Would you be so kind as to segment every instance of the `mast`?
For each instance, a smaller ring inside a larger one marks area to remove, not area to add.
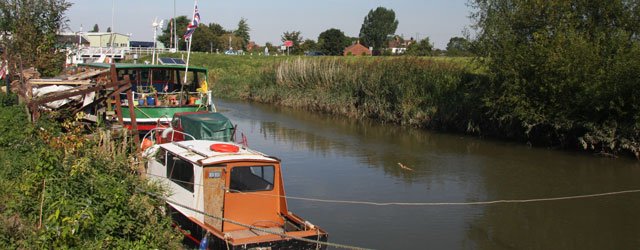
[[[176,52],[179,51],[178,46],[177,30],[176,15],[176,1],[174,0],[174,5],[173,22],[173,40],[174,44],[173,45]]]

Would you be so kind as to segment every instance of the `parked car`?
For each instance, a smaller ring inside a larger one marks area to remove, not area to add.
[[[306,54],[304,55],[309,56],[322,56],[326,55],[322,52],[318,51],[309,51],[304,53]]]

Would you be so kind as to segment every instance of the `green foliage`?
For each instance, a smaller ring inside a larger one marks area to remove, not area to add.
[[[158,41],[163,43],[167,48],[173,48],[173,40],[172,36],[174,27],[174,25],[176,30],[178,41],[178,47],[182,50],[186,50],[186,44],[182,38],[182,36],[185,32],[187,26],[190,21],[186,16],[179,16],[174,19],[170,19],[169,23],[162,32],[162,33],[158,35]],[[193,35],[197,34],[199,27]]]
[[[139,179],[131,167],[130,138],[126,136],[113,137],[109,132],[100,130],[90,136],[82,133],[82,124],[72,121],[60,124],[43,119],[35,126],[29,122],[24,106],[2,106],[0,110],[0,131],[3,135],[0,139],[0,193],[0,246],[4,249],[27,248],[68,248],[91,249],[100,248],[119,249],[164,248],[175,249],[180,247],[181,235],[172,228],[170,218],[163,213],[164,202],[143,194],[137,191],[162,192],[159,188]]]
[[[225,51],[229,49],[238,50],[242,49],[242,38],[236,36],[231,33],[227,33],[229,34],[224,34],[219,37],[219,43],[224,45],[222,51]]]
[[[303,38],[300,31],[293,31],[289,32],[287,31],[286,33],[285,31],[281,37],[281,41],[283,42],[287,41],[291,41],[293,42],[293,46],[289,49],[291,54],[298,55],[300,55],[304,53],[300,46],[302,41],[303,41]]]
[[[579,1],[511,1],[503,0],[481,1],[472,1],[476,12],[474,16],[478,30],[477,50],[492,76],[492,90],[485,99],[485,105],[489,108],[491,117],[503,128],[513,131],[523,131],[514,135],[530,139],[541,144],[576,147],[580,145],[584,148],[607,152],[616,152],[625,148],[639,156],[640,100],[638,96],[640,92],[640,50],[639,1],[607,1],[601,2]]]
[[[355,118],[370,118],[385,122],[400,123],[412,126],[448,129],[459,131],[467,131],[472,115],[480,113],[480,92],[475,89],[480,78],[475,77],[459,62],[409,57],[387,59],[387,58],[323,57],[319,58],[287,58],[262,62],[263,67],[262,71],[244,72],[249,75],[259,73],[259,77],[245,80],[242,86],[219,79],[213,89],[222,88],[223,93],[256,101],[273,103],[342,115]],[[240,89],[239,94],[232,94],[227,86],[234,86]]]
[[[17,104],[18,100],[17,95],[16,95],[12,93],[8,93],[0,92],[0,108],[3,107],[7,107],[12,106]]]
[[[309,52],[317,50],[318,46],[318,45],[314,40],[310,39],[307,39],[303,41],[300,46],[300,50],[301,50],[306,53],[307,52]]]
[[[540,96],[534,100],[530,89],[520,94],[527,99],[512,95],[518,92],[509,88],[525,89],[516,84],[497,84],[496,75],[488,73],[488,66],[481,61],[463,57],[333,57],[239,56],[233,57],[218,55],[192,54],[193,65],[210,68],[210,84],[215,96],[245,99],[327,112],[354,118],[370,118],[383,122],[394,122],[413,126],[461,132],[528,142],[535,145],[560,146],[577,149],[604,150],[599,145],[625,152],[637,153],[640,146],[638,142],[637,125],[632,132],[624,128],[625,124],[639,124],[640,112],[629,112],[637,108],[640,94],[637,81],[640,63],[631,63],[640,57],[640,46],[634,44],[628,54],[621,56],[610,69],[616,71],[607,73],[609,87],[593,85],[598,81],[575,82],[571,91],[563,90],[564,99],[556,95]],[[549,109],[550,105],[543,102],[546,98],[553,98],[545,102],[555,104],[554,114],[547,113],[539,120],[562,116],[566,117],[564,122],[530,127],[516,118],[520,112],[526,112],[525,105],[536,105],[537,109]],[[560,67],[565,73],[590,64],[599,57],[593,53],[573,51],[572,55],[579,59],[567,66],[561,61],[545,67],[545,72]],[[586,124],[580,129],[566,130],[562,129],[573,124]],[[506,106],[504,102],[522,104],[518,109]],[[612,144],[592,144],[605,138]],[[571,104],[587,102],[600,106],[578,105]],[[603,73],[587,71],[588,77]],[[580,72],[573,72],[572,78],[582,77]],[[594,116],[600,116],[605,119],[598,123]],[[584,96],[585,90],[598,93]],[[556,92],[566,87],[558,84]],[[565,144],[558,144],[558,138],[562,138]],[[559,78],[555,82],[565,81]],[[614,116],[620,120],[611,120]]]
[[[98,24],[94,24],[93,29],[89,32],[99,32],[99,28]]]
[[[336,55],[334,56],[342,55],[345,48],[351,44],[351,43],[341,30],[333,28],[325,31],[319,34],[318,40],[319,50],[326,55]]]
[[[228,49],[228,36],[222,37],[232,32],[224,30],[223,27],[215,23],[210,23],[207,25],[201,23],[192,35],[193,40],[191,49],[192,51],[207,52],[223,51]],[[183,51],[187,51],[187,44],[182,35],[186,32],[186,28],[190,21],[186,16],[180,16],[175,19],[176,30],[178,42],[178,48]],[[173,38],[171,37],[173,33],[174,19],[171,19],[165,28],[158,37],[158,41],[163,43],[166,47],[171,48],[173,47]],[[239,42],[240,46],[234,48],[241,48],[241,42]],[[238,39],[234,35],[234,39]]]
[[[361,27],[359,36],[362,43],[368,47],[373,47],[376,51],[386,47],[387,38],[395,33],[399,23],[395,16],[395,12],[391,9],[387,9],[383,7],[379,7],[374,10],[370,10]]]
[[[191,47],[191,51],[209,52],[213,52],[223,50],[227,47],[227,42],[222,37],[228,33],[219,25],[214,23],[207,25],[201,24],[196,30],[192,36],[193,39]],[[183,37],[180,35],[179,39]]]
[[[242,46],[241,48],[246,51],[246,47],[250,40],[250,36],[249,31],[251,30],[247,22],[247,18],[241,18],[241,19],[238,24],[238,28],[233,32],[235,36],[240,38],[242,42]]]
[[[420,40],[419,42],[413,43],[409,45],[405,54],[407,55],[418,56],[428,56],[432,55],[433,49],[433,44],[431,44],[430,40],[427,36],[427,38]]]
[[[471,42],[469,42],[466,38],[460,37],[452,37],[448,43],[446,49],[446,55],[449,56],[470,56],[472,55],[471,50]]]
[[[57,41],[57,34],[65,27],[67,20],[64,14],[72,4],[64,0],[40,1],[18,0],[4,0],[0,2],[0,30],[2,33],[2,45],[7,51],[7,56],[12,72],[16,72],[17,65],[23,65],[23,67],[35,67],[46,76],[52,76],[58,74],[64,65],[64,52],[55,49],[55,45]]]

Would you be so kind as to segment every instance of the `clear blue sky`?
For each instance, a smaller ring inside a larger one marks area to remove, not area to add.
[[[203,23],[218,23],[228,30],[235,30],[241,17],[247,18],[250,29],[251,39],[261,45],[268,42],[280,45],[280,36],[286,31],[301,31],[303,38],[317,40],[318,34],[330,28],[340,29],[348,36],[357,37],[364,18],[370,10],[380,6],[393,9],[399,22],[396,34],[402,35],[406,38],[417,37],[421,39],[428,35],[435,47],[444,49],[452,36],[462,36],[463,30],[470,25],[469,15],[471,10],[466,4],[467,0],[316,0],[279,0],[275,1],[261,0],[230,1],[214,0],[200,0],[198,3]],[[83,32],[93,28],[94,24],[98,24],[101,31],[105,31],[112,24],[112,5],[115,5],[113,32],[132,34],[132,40],[152,41],[153,37],[152,21],[156,16],[160,19],[170,19],[174,12],[174,1],[176,5],[176,16],[185,15],[191,18],[194,0],[187,0],[68,0],[74,5],[67,11],[69,30],[76,32],[83,24]],[[184,32],[185,27],[178,27],[178,33]]]

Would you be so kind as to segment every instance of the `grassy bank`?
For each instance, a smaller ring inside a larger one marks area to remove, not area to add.
[[[135,190],[159,192],[158,187],[154,187],[139,179],[132,168],[131,143],[127,136],[113,136],[108,132],[96,129],[93,133],[87,134],[82,126],[72,118],[63,124],[42,119],[36,126],[29,122],[25,107],[16,105],[14,98],[0,94],[0,143],[0,245],[4,249],[76,248],[81,249],[145,249],[154,248],[173,249],[180,248],[181,234],[172,229],[170,219],[162,213],[163,202],[141,194]]]
[[[518,84],[511,84],[487,74],[487,69],[468,58],[362,57],[284,57],[228,56],[201,54],[194,54],[192,63],[211,68],[212,87],[216,96],[243,99],[330,113],[357,119],[369,118],[385,123],[394,123],[423,128],[451,131],[519,141],[538,146],[584,150],[612,155],[624,152],[639,156],[640,148],[640,109],[640,102],[634,93],[638,91],[637,83],[620,75],[612,75],[622,79],[614,84],[594,84],[590,81],[576,81],[567,86],[560,80],[520,89]]]

